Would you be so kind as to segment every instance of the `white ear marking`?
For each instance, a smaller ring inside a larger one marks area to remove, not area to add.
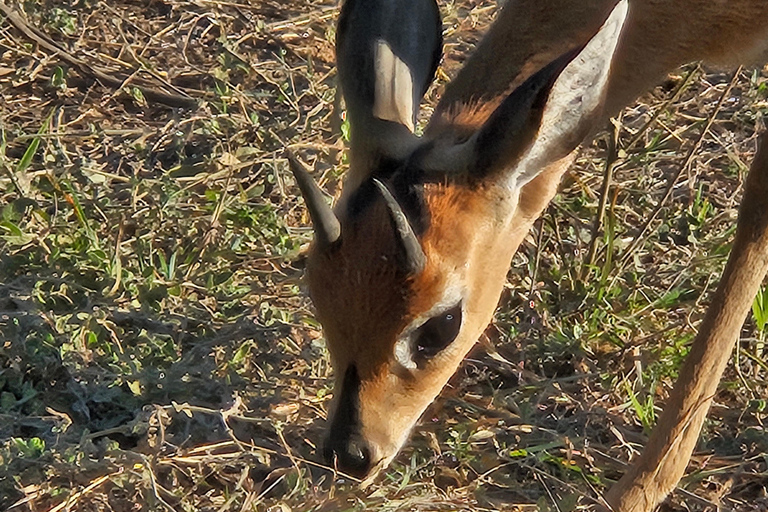
[[[414,88],[412,74],[407,64],[394,54],[389,44],[384,39],[378,39],[375,43],[374,54],[375,76],[375,90],[374,103],[372,111],[374,116],[380,119],[399,123],[405,126],[413,133],[414,127],[413,117],[414,107]]]
[[[569,151],[581,142],[592,116],[601,110],[613,58],[628,11],[628,0],[621,0],[598,32],[566,67],[557,79],[549,95],[549,99],[544,111],[537,139],[521,159],[511,179],[510,187],[518,189],[536,177],[540,171],[557,158],[560,153]]]

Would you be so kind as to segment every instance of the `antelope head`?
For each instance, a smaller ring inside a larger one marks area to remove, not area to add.
[[[428,405],[433,401],[492,318],[513,254],[537,215],[551,197],[568,158],[599,117],[611,61],[627,11],[626,0],[621,1],[596,35],[586,44],[556,59],[500,98],[476,98],[476,126],[464,124],[415,135],[414,128],[419,103],[433,77],[441,49],[441,24],[434,0],[347,0],[342,10],[337,35],[338,70],[351,127],[351,166],[341,199],[333,212],[306,170],[294,157],[289,158],[315,227],[315,239],[307,258],[306,271],[309,291],[326,338],[336,376],[330,431],[324,450],[330,462],[344,472],[361,477],[373,475],[391,461]]]

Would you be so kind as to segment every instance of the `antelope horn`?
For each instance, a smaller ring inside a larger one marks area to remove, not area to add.
[[[404,212],[386,185],[374,177],[373,181],[380,191],[385,201],[395,227],[397,235],[402,245],[406,258],[406,268],[410,274],[418,274],[424,269],[426,262],[426,257],[420,243],[413,230]]]
[[[324,198],[324,194],[312,177],[307,168],[290,150],[286,150],[286,156],[305,202],[312,222],[317,243],[322,247],[328,247],[339,239],[341,235],[341,225],[334,212]]]

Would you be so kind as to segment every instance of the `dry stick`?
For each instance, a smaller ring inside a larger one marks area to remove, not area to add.
[[[619,126],[612,121],[608,143],[608,151],[606,157],[605,172],[597,214],[592,229],[587,269],[595,264],[597,253],[597,241],[605,213],[608,193],[612,183],[614,171],[618,164],[618,141],[620,130]],[[625,147],[625,151],[629,151],[643,136],[658,119],[660,115],[668,109],[670,105],[676,101],[681,93],[686,87],[695,73],[700,69],[700,64],[689,71],[670,97],[664,103],[661,107],[656,110],[650,118],[635,135]],[[584,276],[586,271],[582,271],[579,275]]]
[[[656,110],[648,121],[635,135],[625,147],[625,151],[629,151],[643,136],[658,119],[663,112],[666,112],[669,107],[677,100],[684,89],[686,88],[694,74],[700,70],[702,66],[698,65],[689,71],[670,97],[663,103],[661,107]]]
[[[535,473],[534,478],[540,482],[546,493],[549,498],[550,502],[554,505],[557,512],[562,512],[557,500],[555,498],[551,491],[544,480],[539,473]]]
[[[578,494],[595,505],[605,507],[607,504],[600,494],[596,498],[586,494],[582,491],[576,488],[571,484],[544,471],[536,467],[529,464],[522,463],[520,466],[527,469],[532,472],[538,477],[545,488],[544,482],[544,478],[552,480],[564,487],[574,494]],[[491,472],[511,463],[507,463],[496,467],[480,476],[480,478]],[[548,493],[552,498],[554,503],[557,503],[549,492]],[[589,484],[592,489],[594,489],[591,484]]]
[[[165,508],[170,512],[175,512],[174,506],[172,506],[160,496],[160,491],[161,489],[168,494],[172,494],[170,492],[158,484],[151,464],[147,456],[142,455],[143,462],[150,480],[150,486],[155,497],[160,503]]]
[[[59,138],[91,138],[105,136],[116,136],[114,137],[137,135],[144,135],[149,133],[141,129],[106,129],[97,131],[89,130],[79,130],[70,132],[38,134],[32,134],[20,135],[10,140],[15,143],[38,138],[42,139]]]
[[[607,203],[608,193],[613,181],[613,173],[618,161],[618,156],[617,147],[619,131],[618,122],[610,121],[611,128],[609,132],[607,153],[605,164],[605,172],[603,182],[601,188],[600,197],[597,214],[593,225],[587,263],[580,273],[582,279],[595,263],[597,250],[597,244],[599,233],[601,229]]]
[[[720,97],[712,114],[710,115],[704,128],[694,144],[687,153],[683,162],[674,176],[669,182],[662,198],[650,216],[647,218],[638,234],[633,240],[619,264],[616,274],[614,278],[614,282],[633,255],[642,241],[645,234],[660,213],[664,206],[671,196],[675,186],[682,175],[688,168],[692,160],[720,111],[725,101],[729,96],[732,89],[738,80],[742,68],[739,67],[721,96]]]
[[[538,233],[534,263],[531,275],[531,283],[529,289],[529,297],[528,295],[529,302],[533,300],[533,295],[536,289],[537,274],[541,256],[544,234],[544,218],[543,215],[539,221]]]
[[[289,28],[295,28],[296,26],[303,25],[314,22],[324,21],[331,18],[335,17],[340,8],[336,6],[332,6],[321,9],[318,14],[317,12],[292,19],[271,23],[264,28],[269,31],[277,31]]]
[[[0,10],[19,31],[45,49],[58,55],[62,60],[75,67],[85,74],[91,76],[106,85],[117,88],[123,87],[124,81],[92,67],[84,61],[68,52],[32,27],[18,14],[0,0]],[[193,108],[197,106],[197,100],[192,97],[172,94],[148,87],[134,85],[146,99],[173,107],[188,108]]]
[[[48,512],[59,512],[63,510],[69,510],[76,505],[81,498],[114,476],[118,475],[123,470],[121,469],[112,473],[98,477],[95,479],[88,485],[82,489],[71,494],[62,502],[48,510]]]
[[[118,19],[118,21],[115,25],[120,35],[124,42],[123,48],[127,48],[131,56],[140,67],[133,72],[144,71],[169,88],[184,96],[184,92],[179,88],[171,83],[163,77],[156,71],[150,68],[145,64],[146,60],[142,55],[141,59],[136,53],[130,44],[128,38],[123,29],[121,20]],[[151,34],[145,34],[149,36],[151,41],[154,36]],[[135,27],[142,31],[137,25],[130,23]],[[129,69],[133,67],[128,63]],[[111,9],[108,5],[106,9]],[[122,64],[128,64],[119,61]],[[147,46],[151,43],[147,42]]]

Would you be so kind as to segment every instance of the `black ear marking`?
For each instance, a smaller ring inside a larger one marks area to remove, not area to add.
[[[378,191],[373,182],[374,177],[386,183],[390,181],[397,171],[403,167],[403,162],[399,159],[393,159],[381,154],[376,166],[369,175],[352,194],[347,205],[347,214],[349,219],[353,221],[360,218],[361,216],[379,195]],[[395,197],[399,199],[396,188],[394,191]]]
[[[421,236],[428,230],[431,220],[431,216],[425,200],[424,187],[424,174],[422,170],[418,168],[412,168],[407,164],[395,173],[391,180],[391,189],[408,218],[412,228],[417,236]]]
[[[377,71],[386,74],[392,70],[376,69],[376,45],[382,41],[408,69],[412,78],[413,90],[407,93],[411,96],[413,111],[411,115],[415,118],[421,98],[433,80],[442,51],[442,24],[438,7],[435,0],[347,0],[342,7],[338,25],[336,50],[340,81],[354,130],[362,127],[356,125],[371,118],[375,99]],[[384,76],[385,81],[393,78]]]
[[[347,205],[347,214],[349,219],[353,221],[360,218],[367,209],[380,195],[373,181],[374,178],[385,183],[405,214],[415,234],[420,237],[426,232],[430,225],[431,217],[425,201],[424,193],[425,173],[420,169],[412,165],[412,158],[406,161],[394,160],[382,157],[376,169],[370,175],[352,194]]]
[[[503,168],[512,160],[530,146],[537,134],[550,93],[557,79],[565,68],[583,48],[582,46],[566,53],[534,74],[504,99],[477,134],[474,151],[476,166],[472,176],[481,179],[487,175]]]

